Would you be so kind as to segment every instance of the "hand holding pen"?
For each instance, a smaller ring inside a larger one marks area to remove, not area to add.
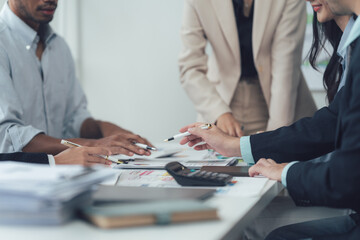
[[[195,150],[201,150],[212,149],[218,152],[224,156],[230,157],[234,156],[239,157],[241,156],[240,149],[240,138],[231,136],[226,134],[217,127],[213,125],[209,124],[206,124],[211,126],[205,129],[201,128],[207,125],[203,123],[194,123],[180,129],[180,132],[186,134],[180,142],[181,146],[182,145],[188,144],[189,147],[194,147]]]
[[[126,162],[118,160],[118,159],[109,155],[109,153],[108,153],[105,155],[101,154],[101,155],[94,154],[94,156],[107,160],[108,161],[105,161],[108,165],[109,161],[115,163],[126,163]],[[61,140],[61,144],[62,144],[71,148],[78,148],[83,147],[80,145],[67,140]]]
[[[110,155],[110,151],[108,149],[99,147],[75,147],[72,144],[70,148],[65,150],[54,156],[55,162],[57,164],[75,164],[79,165],[90,166],[94,164],[101,164],[110,165],[112,162],[100,156]]]
[[[157,150],[157,148],[149,146],[145,144],[139,143],[134,142],[133,144],[137,146],[146,150],[158,151]]]
[[[179,138],[185,137],[191,135],[191,133],[186,130],[182,131],[183,129],[180,130],[181,133],[179,134],[177,134],[170,138],[163,140],[166,142],[172,141]],[[202,124],[197,127],[203,130],[207,130],[211,128],[212,128],[212,124]]]
[[[92,146],[106,147],[110,149],[113,154],[118,155],[116,154],[121,154],[129,156],[133,156],[135,154],[140,155],[144,155],[148,156],[151,155],[151,151],[149,151],[149,149],[136,145],[136,143],[143,144],[147,146],[152,148],[153,146],[149,144],[148,144],[139,136],[135,135],[131,133],[124,133],[120,134],[117,134],[105,137],[100,139],[93,140],[88,144]]]

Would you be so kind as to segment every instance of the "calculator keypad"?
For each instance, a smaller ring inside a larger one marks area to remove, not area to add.
[[[180,185],[185,186],[224,186],[230,182],[233,177],[227,174],[209,172],[201,170],[197,170],[189,169],[177,162],[171,162],[166,165],[166,169],[174,178]]]

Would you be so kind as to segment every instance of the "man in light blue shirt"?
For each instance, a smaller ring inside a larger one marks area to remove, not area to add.
[[[132,143],[137,142],[151,145],[147,140],[141,137],[110,123],[94,120],[87,109],[87,103],[85,95],[79,83],[76,78],[74,62],[66,42],[52,30],[48,23],[52,20],[57,6],[57,0],[9,0],[3,7],[0,14],[0,87],[1,91],[0,98],[0,151],[5,153],[21,151],[32,152],[45,152],[51,154],[56,154],[67,148],[60,144],[60,139],[65,138],[70,139],[81,145],[108,147],[113,154],[121,153],[129,155],[136,153],[141,155],[150,153]]]

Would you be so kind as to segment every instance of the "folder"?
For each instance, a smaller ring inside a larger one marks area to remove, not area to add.
[[[111,228],[128,227],[148,225],[158,224],[163,225],[174,223],[198,221],[211,220],[219,219],[217,213],[217,209],[197,200],[176,200],[172,201],[153,201],[141,203],[125,204],[109,204],[97,206],[92,206],[84,208],[82,212],[84,216],[97,226],[101,228]]]

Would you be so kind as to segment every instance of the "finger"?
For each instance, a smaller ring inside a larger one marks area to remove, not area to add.
[[[203,145],[198,145],[193,148],[198,151],[209,149],[210,149],[208,145],[206,144],[201,144]]]
[[[229,128],[229,133],[227,133],[231,136],[235,137],[236,135],[235,129],[231,128]]]
[[[196,128],[196,127],[204,125],[204,123],[196,122],[198,123],[193,123],[181,128],[179,131],[179,132],[183,133],[187,131],[188,131],[189,128]]]
[[[145,144],[146,144],[151,147],[155,147],[152,143],[147,140],[148,139],[142,138],[145,140]]]
[[[203,142],[201,138],[198,138],[194,140],[189,142],[188,145],[190,147],[192,147],[197,144],[201,142]]]
[[[203,139],[196,136],[192,135],[189,136],[187,136],[181,139],[180,142],[181,145],[184,145],[189,142],[193,141],[197,139]]]
[[[136,135],[132,134],[132,136],[129,136],[130,140],[134,142],[145,144],[147,144],[146,140],[139,135]]]
[[[218,128],[222,131],[227,134],[229,134],[229,130],[226,125],[224,126],[219,126],[217,125]]]
[[[271,159],[267,159],[268,162],[272,164],[278,164],[273,160]]]
[[[95,163],[106,164],[108,160],[105,159],[99,156],[94,155],[90,155],[86,158],[86,162],[91,163]]]
[[[222,132],[227,133],[227,132],[226,128],[221,125],[219,123],[215,126],[222,131]]]
[[[241,137],[243,135],[241,129],[242,128],[238,125],[236,125],[235,129],[236,137]]]
[[[194,135],[190,135],[185,137],[186,138],[190,141],[192,141],[196,139],[201,139],[201,137]]]
[[[111,161],[104,159],[100,160],[95,160],[97,161],[90,160],[86,161],[91,164],[96,164],[107,165],[111,165],[112,163]]]
[[[271,165],[268,161],[267,159],[263,158],[261,158],[257,163],[256,165],[266,166],[267,167]]]
[[[110,155],[111,153],[111,151],[109,151],[109,148],[97,147],[82,147],[82,150],[86,152],[87,154],[92,155]]]
[[[181,139],[179,143],[181,144],[179,145],[184,145],[188,143],[189,141],[187,137],[185,137]]]
[[[101,156],[95,155],[91,155],[91,157],[90,155],[88,159],[87,157],[87,162],[91,163],[102,164],[107,165],[111,165],[112,163],[112,161],[108,160],[106,156],[105,155]]]
[[[130,152],[135,153],[139,155],[144,155],[146,154],[146,150],[133,144],[133,140],[129,139],[124,140],[124,139],[121,141],[114,141],[112,144],[112,146],[116,147],[120,147],[124,148]]]
[[[263,166],[259,165],[255,164],[257,165],[255,165],[251,167],[250,166],[248,173],[249,171],[249,176],[252,177],[262,174],[260,173],[261,171],[261,167]]]
[[[205,130],[198,127],[193,127],[195,128],[190,128],[188,129],[189,133],[198,137],[200,137],[204,139],[204,138],[207,134],[207,133],[211,132],[209,130]],[[189,135],[191,136],[187,136],[191,139],[194,136]]]
[[[134,154],[133,152],[129,151],[126,149],[122,147],[117,147],[113,146],[115,147],[109,147],[109,150],[110,148],[112,154],[110,155],[114,155],[121,154],[129,156],[133,156]]]

